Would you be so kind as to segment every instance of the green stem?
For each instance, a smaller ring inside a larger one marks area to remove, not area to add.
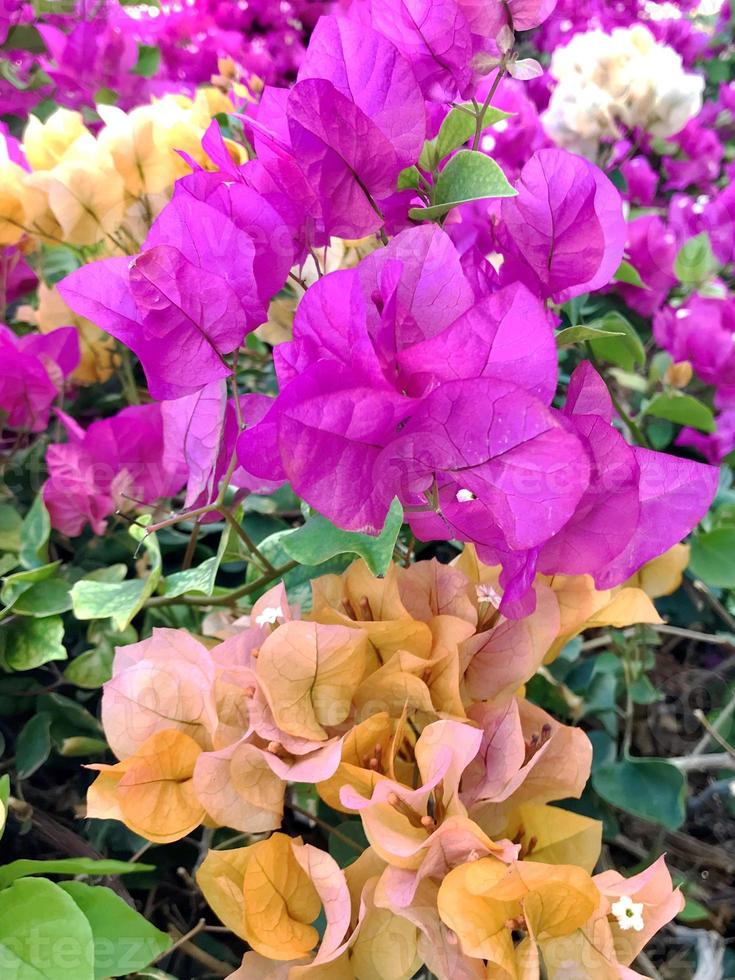
[[[121,380],[125,397],[130,405],[139,405],[141,404],[137,386],[135,382],[130,352],[124,345],[120,345],[121,365]]]
[[[476,125],[472,148],[475,152],[479,149],[484,119],[487,111],[491,104],[506,70],[502,64],[498,69],[496,77],[481,108],[476,114]]]
[[[276,579],[281,578],[300,563],[292,560],[277,568],[274,568],[272,573],[267,573],[252,582],[218,596],[213,597],[190,595],[185,595],[177,597],[155,596],[147,600],[145,608],[157,608],[180,604],[198,607],[223,606],[234,606],[238,600],[252,594]]]

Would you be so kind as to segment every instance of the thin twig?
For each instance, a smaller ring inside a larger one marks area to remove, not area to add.
[[[479,149],[483,126],[484,118],[501,81],[505,73],[505,68],[502,64],[498,69],[498,73],[480,110],[476,115],[476,125],[472,148],[475,151]]]
[[[253,581],[238,588],[217,596],[182,595],[177,597],[157,596],[151,597],[145,604],[146,608],[162,607],[179,604],[202,607],[219,606],[234,606],[239,598],[243,598],[257,591],[263,586],[278,578],[280,578],[297,566],[298,562],[292,560],[279,567],[274,569],[272,574],[265,574]]]
[[[720,733],[716,727],[707,719],[703,711],[697,708],[693,712],[694,715],[707,732],[710,739],[712,739],[722,748],[735,760],[735,750]],[[721,716],[718,720],[720,722]]]
[[[699,770],[704,771],[723,768],[724,769],[734,769],[733,758],[729,753],[713,753],[715,754],[697,755],[691,755],[680,757],[667,758],[666,762],[674,766],[681,771],[686,772]]]

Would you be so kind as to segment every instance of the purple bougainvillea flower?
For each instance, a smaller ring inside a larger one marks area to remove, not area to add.
[[[234,453],[239,427],[234,399],[228,399],[226,383],[221,381],[211,383],[192,395],[179,399],[162,402],[160,407],[163,421],[164,466],[169,472],[187,472],[185,509],[200,507],[211,503],[216,499],[220,483],[227,472]],[[269,409],[272,400],[267,396],[255,393],[240,396],[240,413],[244,423],[252,426],[259,422]],[[232,473],[230,484],[244,491],[267,493],[278,487],[282,481],[260,481],[241,466]],[[215,512],[211,519],[220,519]]]
[[[4,325],[0,325],[0,428],[37,433],[47,428],[51,406],[63,391],[67,379],[79,363],[80,353],[77,331],[72,327],[63,327],[46,334],[30,334],[20,338]]]
[[[556,388],[557,366],[552,319],[540,299],[519,282],[476,296],[451,241],[440,228],[427,226],[406,231],[353,268],[326,275],[310,288],[296,312],[293,341],[279,346],[275,357],[280,393],[259,421],[238,437],[238,460],[258,479],[289,481],[302,498],[342,528],[375,534],[382,526],[393,498],[399,498],[416,535],[424,539],[458,539],[474,542],[483,561],[501,565],[502,612],[509,617],[527,616],[534,606],[533,581],[536,572],[593,574],[602,588],[624,581],[637,567],[684,536],[704,512],[714,493],[717,472],[703,465],[630,448],[613,425],[613,407],[605,383],[587,362],[574,371],[564,411],[550,407]],[[661,526],[666,509],[671,511],[670,525]]]
[[[605,175],[595,165],[562,149],[544,149],[536,152],[523,169],[517,186],[518,196],[502,200],[499,237],[505,253],[501,276],[503,282],[521,281],[540,297],[550,298],[559,303],[607,285],[622,261],[626,232],[620,195]]]
[[[673,268],[678,249],[677,237],[657,215],[644,215],[630,221],[627,231],[628,237],[626,252],[629,260],[641,277],[645,288],[620,283],[615,287],[632,309],[644,316],[651,316],[663,303],[677,281]]]
[[[701,379],[709,384],[716,385],[732,372],[735,361],[733,338],[735,334],[735,299],[714,299],[695,295],[676,308],[665,307],[655,315],[653,323],[655,341],[677,361],[690,361],[695,372]]]
[[[461,4],[454,0],[371,0],[370,7],[371,21],[374,28],[394,43],[411,64],[427,100],[447,103],[453,99],[469,97],[473,74],[472,68],[473,42],[470,25]]]
[[[555,537],[541,548],[538,569],[549,574],[592,574],[599,589],[622,583],[645,562],[662,553],[685,536],[706,512],[716,492],[718,477],[717,468],[627,445],[611,424],[613,407],[603,381],[589,363],[584,362],[575,371],[570,382],[570,396],[563,413],[587,449],[591,464],[590,481],[573,517]]]
[[[727,409],[717,416],[716,422],[717,428],[715,433],[707,434],[688,427],[682,429],[676,439],[676,445],[690,447],[696,450],[711,464],[718,465],[735,449],[735,410]]]
[[[426,112],[421,90],[409,63],[391,42],[369,27],[341,18],[329,16],[319,19],[295,85],[290,91],[266,90],[258,108],[257,120],[245,117],[255,131],[255,144],[266,169],[276,160],[288,161],[299,168],[319,201],[321,232],[346,237],[358,237],[378,230],[382,222],[374,204],[394,192],[399,171],[417,160],[426,134]]]
[[[115,416],[93,422],[86,431],[65,414],[59,413],[67,431],[68,441],[62,444],[51,444],[47,450],[46,461],[49,477],[42,489],[53,527],[70,536],[77,536],[88,523],[96,534],[104,533],[105,520],[116,508],[129,509],[137,503],[152,504],[177,492],[184,485],[186,473],[180,463],[172,465],[164,450],[162,413],[159,404],[126,407]]]
[[[59,286],[59,291],[74,311],[91,320],[134,351],[143,365],[152,395],[159,399],[177,398],[195,392],[208,383],[227,377],[230,370],[223,357],[238,348],[246,335],[266,319],[268,301],[285,280],[293,255],[281,244],[286,239],[279,214],[251,189],[243,185],[218,183],[202,201],[191,191],[201,186],[183,187],[156,220],[141,253],[132,259],[117,257],[86,265],[69,276]]]

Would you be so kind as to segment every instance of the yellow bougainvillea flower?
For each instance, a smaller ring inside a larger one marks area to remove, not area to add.
[[[154,733],[133,755],[114,766],[96,765],[88,767],[99,771],[100,775],[88,792],[87,816],[105,819],[120,819],[134,832],[155,843],[167,843],[180,839],[198,827],[207,816],[195,793],[192,780],[196,762],[202,750],[196,742],[182,731],[167,729]]]
[[[512,815],[505,832],[510,839],[520,845],[522,859],[529,861],[535,861],[547,864],[576,864],[591,874],[596,866],[601,851],[602,827],[601,822],[570,811],[544,804],[526,803],[519,805]]]
[[[526,944],[538,946],[543,956],[544,944],[558,937],[568,936],[581,928],[594,913],[601,901],[600,893],[588,873],[575,865],[549,865],[531,862],[515,862],[509,866],[491,856],[451,870],[439,888],[438,909],[443,922],[455,932],[465,953],[488,961],[513,978],[525,975],[519,969],[514,934],[527,934],[521,945],[521,960],[530,957]]]
[[[296,621],[281,626],[266,639],[259,651],[256,672],[277,725],[290,734],[304,738],[319,740],[328,738],[325,726],[338,725],[349,716],[354,693],[363,677],[367,658],[367,639],[360,630],[337,625],[326,625]]]
[[[320,941],[319,933],[313,925],[323,908],[327,925],[322,937],[319,954],[324,960],[339,949],[350,926],[351,910],[350,895],[343,872],[328,854],[295,838],[277,832],[266,840],[239,849],[210,852],[197,873],[197,881],[207,901],[225,925],[248,942],[252,949],[268,959],[279,960],[299,959],[310,955]]]
[[[33,171],[50,170],[58,164],[77,140],[84,135],[89,135],[80,112],[58,107],[43,124],[36,116],[31,115],[23,135],[22,145],[29,165]]]
[[[181,171],[181,161],[172,148],[156,140],[156,128],[161,114],[160,103],[138,107],[127,113],[114,106],[98,106],[97,111],[105,124],[98,137],[99,144],[108,152],[128,194],[135,198],[143,194],[157,194],[172,186],[175,178]]]
[[[68,307],[55,287],[50,288],[40,282],[38,292],[39,303],[34,320],[40,331],[46,333],[63,326],[74,326],[79,336],[81,355],[80,364],[72,375],[76,382],[83,385],[105,382],[110,378],[119,362],[119,357],[115,352],[115,341],[90,321],[77,315]]]
[[[26,174],[22,167],[8,160],[0,160],[0,245],[11,245],[19,242],[25,233],[24,227],[28,221],[28,217],[24,203],[25,198],[24,185]]]

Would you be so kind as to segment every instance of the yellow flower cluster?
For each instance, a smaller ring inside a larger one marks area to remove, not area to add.
[[[30,171],[7,159],[0,161],[0,245],[16,244],[27,234],[46,242],[66,244],[81,248],[102,247],[107,251],[136,251],[151,221],[166,203],[175,180],[189,172],[190,168],[178,151],[182,151],[203,167],[211,166],[200,142],[214,114],[234,111],[230,99],[214,87],[198,90],[195,99],[171,94],[126,113],[112,106],[98,106],[98,113],[104,125],[96,136],[88,129],[80,112],[59,108],[44,123],[32,115],[21,142]],[[231,151],[238,160],[242,149],[231,143]]]
[[[202,88],[194,98],[171,94],[127,112],[112,106],[98,105],[97,112],[103,124],[95,136],[88,128],[80,112],[59,108],[44,122],[31,115],[21,143],[29,170],[0,155],[0,244],[17,245],[28,254],[41,245],[66,245],[85,251],[85,258],[137,253],[153,221],[170,198],[175,181],[191,171],[185,156],[206,169],[214,169],[201,144],[204,133],[215,114],[233,112],[231,100],[217,88]],[[45,333],[64,325],[74,325],[79,332],[82,358],[74,377],[78,384],[107,380],[115,367],[114,341],[101,333],[92,323],[74,315],[54,288],[40,284],[38,309],[22,307],[18,317]],[[228,148],[237,162],[244,162],[244,148],[227,140]],[[0,154],[6,149],[0,140]]]

